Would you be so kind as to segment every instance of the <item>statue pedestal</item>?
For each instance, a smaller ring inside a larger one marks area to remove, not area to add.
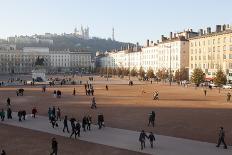
[[[32,70],[32,79],[34,79],[34,81],[39,82],[43,82],[47,81],[45,73],[46,73],[46,70],[44,69],[36,69]]]

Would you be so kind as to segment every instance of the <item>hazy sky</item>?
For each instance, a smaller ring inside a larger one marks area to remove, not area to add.
[[[69,33],[73,32],[75,26],[80,27],[82,25],[90,27],[90,35],[105,38],[111,37],[112,33],[112,27],[115,27],[115,39],[121,41],[137,42],[144,43],[147,39],[158,40],[162,34],[168,35],[170,31],[181,31],[187,28],[192,28],[196,30],[200,28],[204,28],[211,25],[214,28],[216,24],[232,24],[232,0],[1,0],[0,7],[0,38],[5,38],[8,36],[26,34],[42,34],[46,32],[57,33],[59,34],[64,32]]]

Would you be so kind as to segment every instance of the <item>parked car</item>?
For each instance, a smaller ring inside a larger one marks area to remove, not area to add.
[[[230,84],[226,84],[228,85],[223,85],[222,88],[225,89],[232,89],[232,85]]]
[[[210,83],[209,86],[214,87],[218,87],[216,84],[212,83]]]

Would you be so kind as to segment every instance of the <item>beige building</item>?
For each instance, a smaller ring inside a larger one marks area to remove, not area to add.
[[[33,70],[35,62],[38,57],[44,59],[44,65],[49,68],[50,64],[49,49],[47,48],[40,48],[34,47],[36,48],[28,47],[21,50],[17,50],[13,49],[12,51],[11,49],[5,50],[0,50],[0,73],[31,73],[32,69]]]
[[[232,30],[230,26],[228,25],[218,25],[216,26],[216,30],[215,32],[211,32],[211,28],[208,27],[204,32],[201,28],[199,31],[199,35],[195,37],[189,39],[190,45],[189,49],[190,53],[189,60],[190,71],[190,75],[191,75],[194,69],[197,68],[201,68],[205,73],[207,78],[210,80],[215,76],[218,69],[221,68],[227,76],[228,80],[232,80]]]

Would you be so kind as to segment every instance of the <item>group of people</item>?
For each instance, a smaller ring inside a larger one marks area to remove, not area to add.
[[[94,96],[94,89],[92,84],[88,84],[88,81],[87,84],[83,85],[85,86],[85,91],[87,96],[91,96],[90,95]]]
[[[52,125],[53,129],[54,127],[58,127],[58,125],[57,121],[60,120],[61,122],[61,110],[58,106],[57,110],[55,106],[52,107],[54,108],[49,107],[48,110],[48,116],[49,120]]]
[[[141,150],[143,150],[145,148],[146,138],[149,139],[150,144],[151,148],[153,148],[153,144],[155,140],[155,137],[153,133],[151,131],[149,135],[146,134],[144,130],[142,130],[139,136],[139,141],[141,145]]]
[[[61,98],[61,91],[59,90],[54,90],[53,92],[53,96],[56,98]]]

